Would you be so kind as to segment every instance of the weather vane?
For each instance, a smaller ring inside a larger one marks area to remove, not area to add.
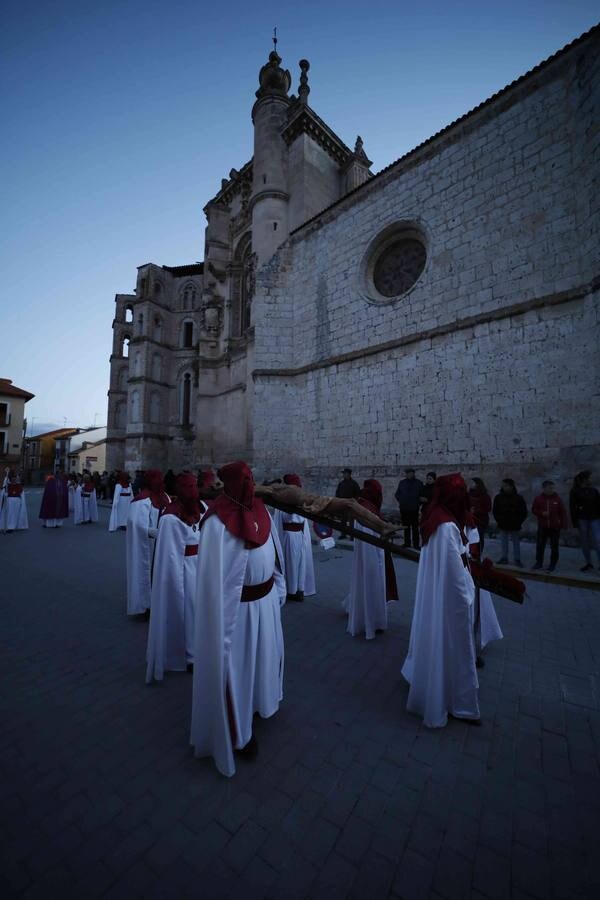
[[[273,39],[272,37],[275,52],[277,52],[277,44],[278,40],[277,37],[277,26],[275,26],[273,30]]]

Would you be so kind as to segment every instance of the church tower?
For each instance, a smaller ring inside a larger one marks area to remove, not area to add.
[[[254,135],[253,177],[251,202],[252,218],[252,246],[259,266],[268,261],[289,234],[288,148],[282,136],[282,132],[292,100],[288,95],[291,84],[290,72],[281,68],[281,60],[275,48],[270,54],[268,62],[261,68],[259,75],[259,86],[252,112]]]

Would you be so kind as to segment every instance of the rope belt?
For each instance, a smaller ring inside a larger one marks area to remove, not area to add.
[[[290,532],[299,532],[303,531],[304,527],[304,523],[284,522],[283,527],[284,530]]]
[[[198,556],[198,544],[194,544],[192,545],[186,545],[185,548],[185,554],[184,552],[185,557]]]
[[[266,582],[252,585],[244,585],[242,589],[241,602],[251,602],[262,598],[269,594],[274,584],[274,574]]]

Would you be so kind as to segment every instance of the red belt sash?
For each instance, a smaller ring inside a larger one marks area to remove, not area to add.
[[[126,492],[121,490],[120,497],[127,497],[131,496],[130,492],[128,491]]]
[[[304,527],[304,523],[284,522],[283,527],[284,530],[290,532],[299,532],[303,531]]]
[[[186,545],[185,548],[185,554],[184,552],[185,557],[197,556],[198,552],[198,544],[193,544],[191,545]]]
[[[274,584],[274,574],[266,582],[252,585],[244,585],[242,589],[241,602],[251,602],[265,597],[271,590]]]

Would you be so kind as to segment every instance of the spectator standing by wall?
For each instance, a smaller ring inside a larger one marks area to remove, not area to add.
[[[431,501],[436,480],[436,473],[431,471],[427,473],[425,483],[419,499],[421,516],[425,514],[426,508]]]
[[[415,477],[415,470],[408,467],[405,471],[405,478],[399,482],[395,495],[400,510],[401,520],[404,530],[404,548],[411,548],[411,540],[415,550],[420,548],[419,535],[419,517],[420,499],[423,494],[424,486],[422,482]]]
[[[520,555],[520,532],[527,515],[527,507],[524,498],[518,493],[514,479],[508,478],[502,481],[500,492],[495,496],[492,509],[494,518],[500,531],[501,547],[501,557],[498,561],[499,564],[507,564],[509,560],[509,554],[508,547],[510,538],[513,548],[513,557],[515,566],[523,567]]]
[[[360,494],[360,486],[352,477],[352,470],[349,468],[344,468],[342,474],[342,479],[338,484],[335,497],[346,499],[357,499]],[[353,527],[354,519],[346,519],[349,526]],[[340,536],[344,537],[344,532],[340,532]],[[349,540],[353,540],[352,536]]]
[[[535,498],[531,509],[538,521],[538,527],[536,549],[536,562],[533,569],[542,569],[546,543],[550,541],[550,562],[547,572],[553,572],[559,559],[559,540],[560,530],[567,527],[568,521],[565,506],[556,491],[554,483],[550,480],[545,480],[542,485],[542,493]]]
[[[569,497],[570,514],[573,526],[579,530],[582,551],[584,556],[585,563],[580,571],[585,572],[592,570],[591,551],[595,549],[600,567],[600,493],[592,484],[590,470],[585,470],[576,475]]]
[[[337,487],[335,496],[339,498],[350,499],[357,499],[360,494],[360,486],[352,477],[352,470],[349,468],[345,468],[342,473],[343,476]]]
[[[489,517],[492,507],[491,499],[486,487],[482,479],[478,477],[474,477],[471,481],[471,486],[469,490],[469,495],[472,511],[479,536],[479,547],[480,557],[482,558],[485,540],[485,531],[489,523]]]

